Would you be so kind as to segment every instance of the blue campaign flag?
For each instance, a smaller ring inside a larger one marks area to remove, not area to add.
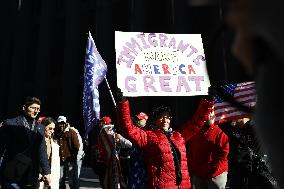
[[[84,79],[83,102],[83,114],[85,130],[85,136],[88,136],[87,135],[90,130],[97,122],[100,118],[100,109],[99,96],[98,85],[102,82],[106,75],[107,70],[107,66],[105,62],[102,58],[97,49],[94,41],[92,37],[90,32],[89,32],[86,50],[84,70]]]

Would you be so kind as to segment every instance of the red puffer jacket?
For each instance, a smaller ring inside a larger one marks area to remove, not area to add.
[[[139,128],[134,126],[131,120],[128,100],[118,103],[117,109],[118,117],[120,122],[120,126],[122,130],[125,134],[132,142],[143,150],[144,155],[148,171],[149,179],[149,188],[169,189],[177,189],[175,169],[173,157],[170,144],[166,136],[162,131],[158,129],[142,130]],[[210,111],[213,104],[205,100],[202,100],[196,113],[195,114],[193,119],[185,124],[182,128],[180,132],[176,131],[173,132],[170,138],[173,142],[177,148],[181,156],[180,162],[180,166],[182,175],[182,181],[180,185],[180,189],[190,189],[191,187],[187,163],[185,143],[185,140],[188,140],[201,129],[208,117]]]
[[[227,157],[229,152],[229,141],[227,135],[216,125],[212,125],[206,130],[202,130],[197,134],[191,138],[189,147],[190,151],[188,155],[188,161],[190,173],[195,176],[205,179],[212,178],[217,176],[224,172],[228,172],[228,161]]]

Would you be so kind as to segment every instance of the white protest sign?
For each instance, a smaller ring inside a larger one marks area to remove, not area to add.
[[[184,96],[207,95],[208,89],[210,85],[209,79],[207,71],[204,52],[201,35],[199,34],[176,34],[154,33],[124,32],[115,31],[115,38],[116,59],[117,79],[117,85],[122,91],[124,96]]]

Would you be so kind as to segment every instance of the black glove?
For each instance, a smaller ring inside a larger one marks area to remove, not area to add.
[[[120,102],[124,101],[125,99],[126,101],[126,97],[124,96],[123,95],[123,94],[120,88],[117,87],[116,90],[117,101]]]
[[[209,86],[211,87],[208,87],[208,96],[206,98],[207,100],[212,101],[214,100],[214,96],[218,95],[217,94],[216,90],[213,86]]]

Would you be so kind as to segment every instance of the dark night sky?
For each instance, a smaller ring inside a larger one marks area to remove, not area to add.
[[[43,102],[41,115],[48,115],[56,117],[60,114],[66,115],[71,123],[83,131],[82,105],[83,74],[85,50],[88,29],[92,32],[97,48],[108,66],[107,78],[112,89],[115,89],[116,83],[114,32],[118,31],[175,33],[201,33],[203,40],[211,84],[218,85],[223,83],[244,81],[248,79],[242,68],[232,56],[230,52],[231,39],[233,34],[228,31],[215,34],[224,18],[221,14],[220,9],[225,14],[226,7],[220,4],[216,4],[198,7],[189,5],[187,1],[157,0],[72,0],[65,1],[50,0],[10,0],[1,3],[0,12],[1,31],[0,36],[0,84],[1,88],[0,113],[2,119],[15,116],[21,112],[21,104],[25,96],[32,95],[40,97]],[[173,110],[176,125],[180,125],[184,121],[192,116],[197,106],[201,96],[194,97],[139,97],[130,99],[133,114],[143,111],[148,112],[155,106],[163,104],[171,106]],[[114,119],[114,107],[105,82],[99,85],[100,93],[101,116],[109,115]],[[19,9],[19,2],[23,3]]]

